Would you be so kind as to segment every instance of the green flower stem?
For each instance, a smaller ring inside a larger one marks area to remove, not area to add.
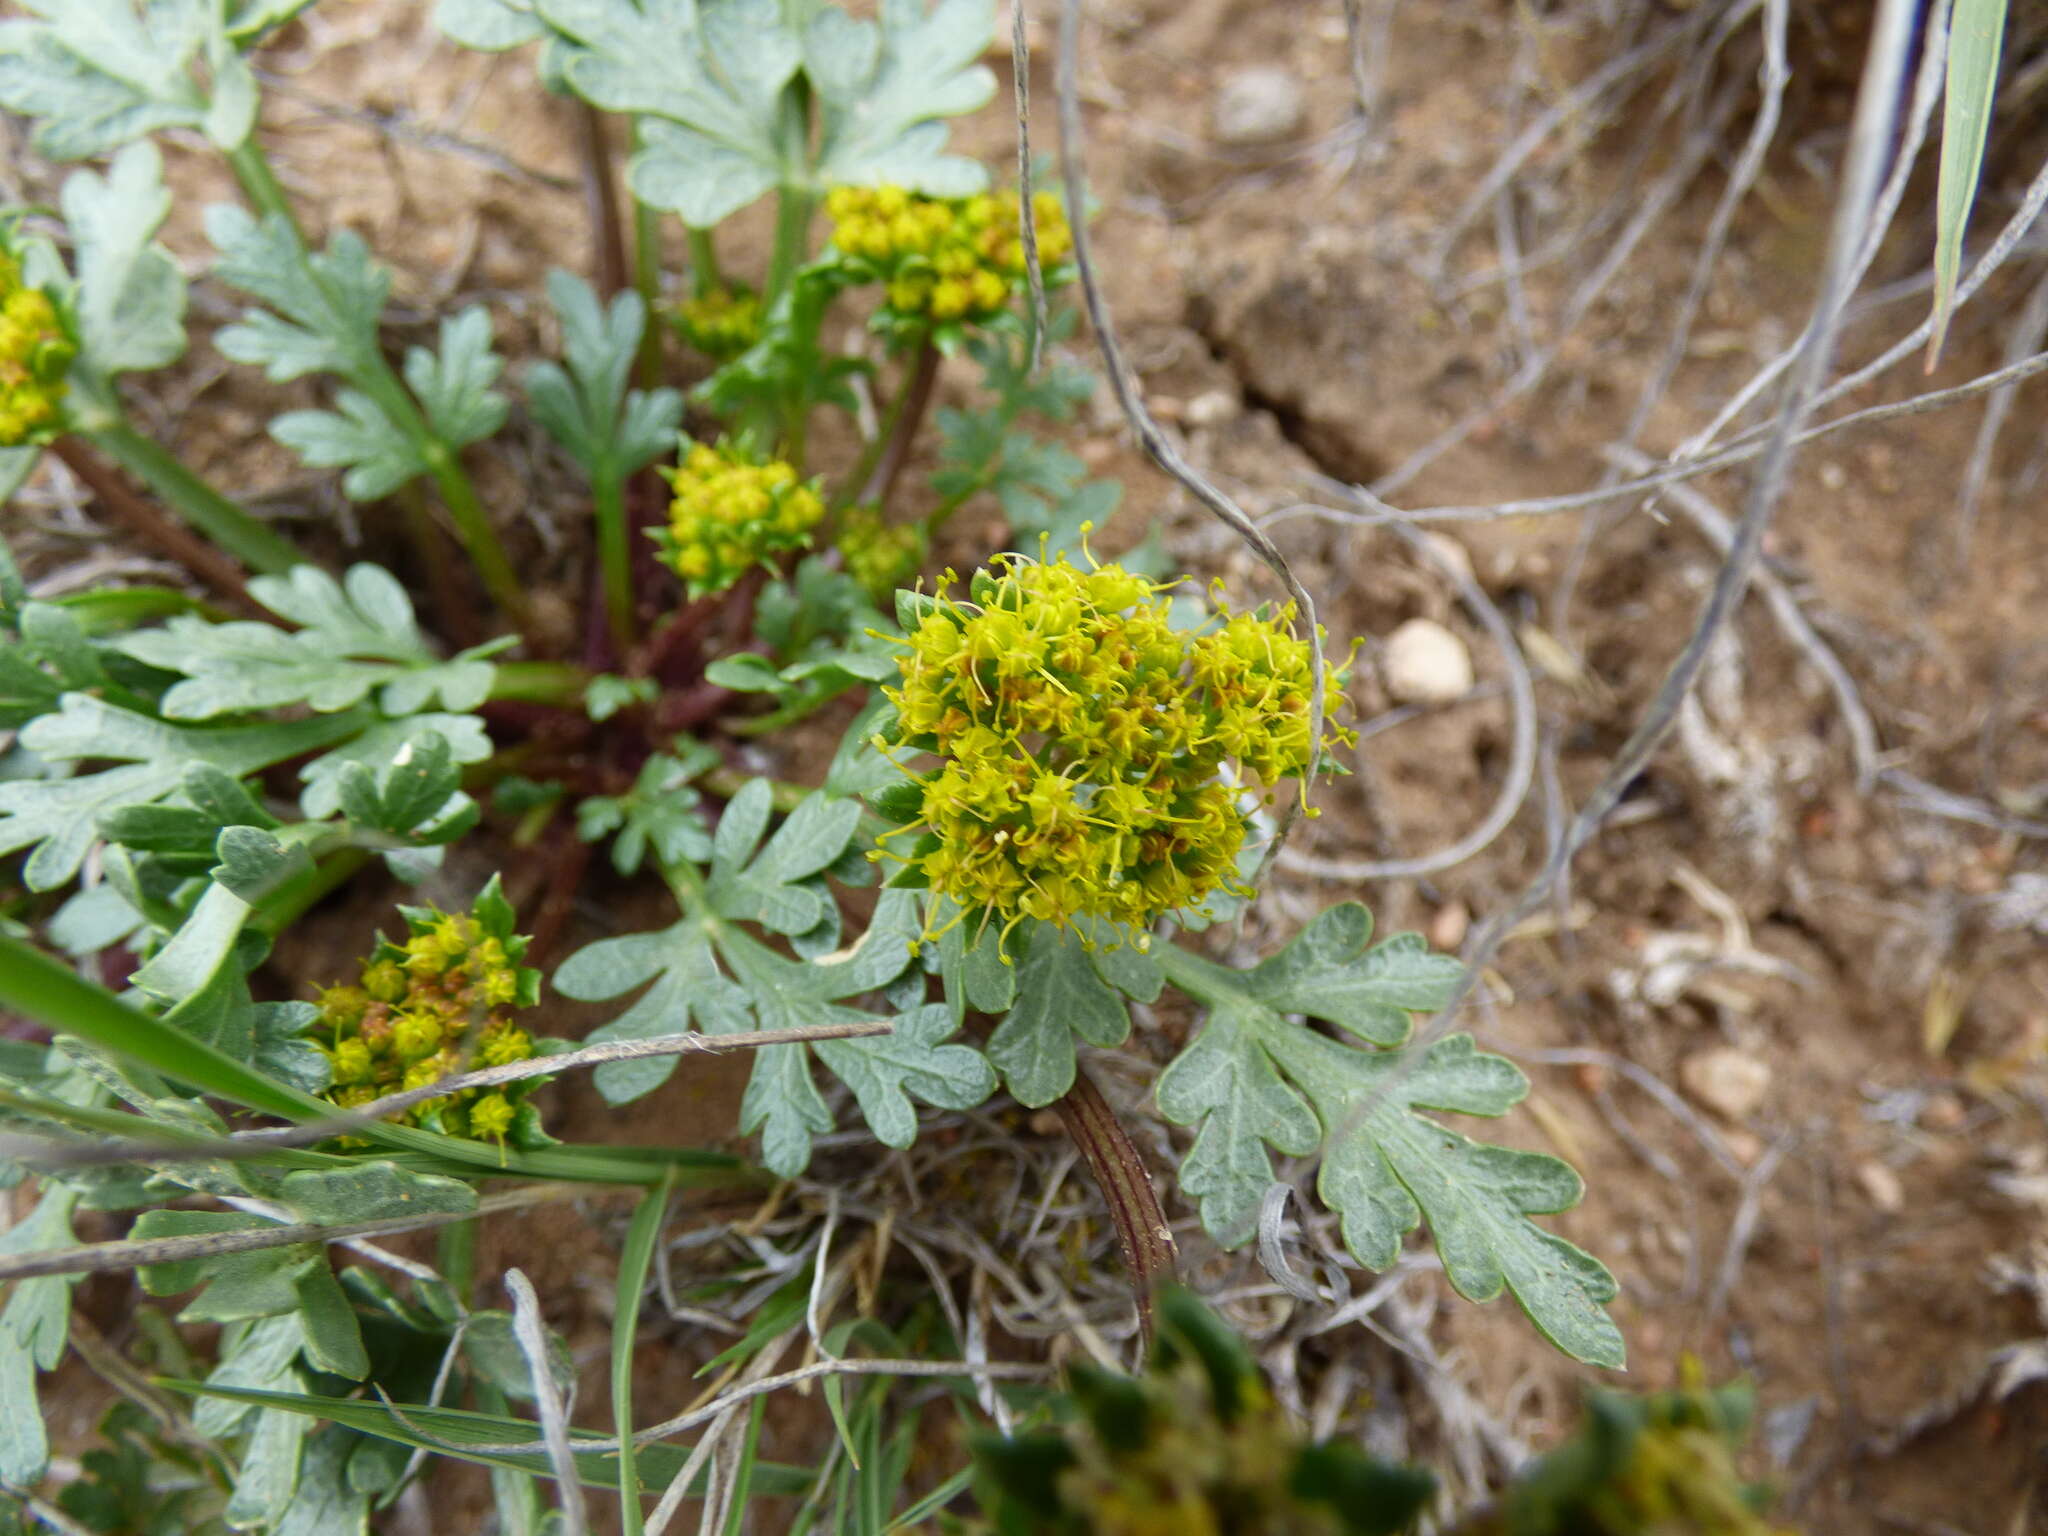
[[[766,735],[810,716],[844,693],[861,684],[849,681],[843,684],[801,694],[766,714],[728,723],[725,727],[730,734],[747,737]]]
[[[618,1437],[618,1483],[622,1536],[643,1536],[644,1520],[636,1463],[636,1446],[632,1437],[633,1409],[634,1343],[647,1275],[663,1228],[674,1187],[673,1177],[667,1175],[641,1199],[631,1219],[619,1262],[612,1337],[611,1378],[614,1429]]]
[[[762,299],[762,311],[765,315],[787,288],[807,256],[810,224],[818,199],[809,189],[796,185],[784,185],[778,193],[774,242]]]
[[[873,437],[864,448],[859,459],[843,480],[831,503],[833,513],[866,498],[866,490],[884,454],[894,442],[907,411],[918,391],[916,385],[927,351],[933,351],[928,330],[919,340],[916,358],[910,373],[891,399]],[[920,415],[931,394],[928,383],[918,409]]]
[[[494,701],[512,701],[552,705],[572,708],[580,706],[592,676],[585,669],[569,663],[546,661],[521,661],[517,662],[494,662],[495,676],[489,697]]]
[[[722,276],[717,256],[713,231],[708,228],[685,225],[691,270],[692,292],[694,297],[702,298],[722,284]]]
[[[205,483],[162,447],[121,421],[112,425],[76,434],[147,486],[177,516],[242,565],[261,574],[281,574],[306,558],[284,537]]]
[[[631,552],[622,482],[615,470],[606,467],[593,476],[592,485],[599,557],[605,604],[616,655],[622,658],[631,654],[636,639],[635,606]],[[654,327],[650,325],[646,334],[654,335]]]
[[[525,591],[476,494],[473,483],[454,452],[427,429],[415,410],[410,415],[420,434],[420,448],[456,526],[457,533],[493,600],[516,626],[524,629],[529,611]],[[410,410],[410,397],[398,390]],[[397,387],[395,375],[390,382]]]
[[[261,215],[276,215],[284,219],[297,236],[302,249],[308,248],[308,242],[287,195],[253,132],[242,144],[228,154],[227,159],[246,195]]]

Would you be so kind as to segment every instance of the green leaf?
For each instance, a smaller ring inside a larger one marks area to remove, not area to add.
[[[944,1003],[921,1006],[897,1016],[890,1036],[818,1041],[815,1048],[828,1067],[853,1090],[863,1115],[881,1142],[895,1148],[909,1147],[916,1138],[916,1116],[909,1094],[943,1109],[967,1109],[984,1101],[996,1088],[996,1076],[987,1059],[969,1045],[940,1043],[958,1027]]]
[[[679,392],[666,386],[650,392],[627,388],[646,323],[646,303],[636,291],[622,290],[606,309],[585,280],[556,268],[547,274],[547,291],[561,324],[566,368],[545,360],[529,367],[525,383],[533,415],[590,477],[622,480],[671,448],[681,421],[683,401]]]
[[[162,1000],[176,1002],[200,994],[229,961],[243,927],[252,912],[252,904],[223,884],[209,883],[190,915],[167,944],[129,978],[134,986]]]
[[[715,659],[705,668],[704,678],[717,686],[740,692],[787,693],[790,687],[774,664],[767,658],[751,652],[743,652]]]
[[[376,690],[378,707],[389,716],[410,715],[436,702],[457,713],[474,709],[488,696],[496,670],[475,650],[441,662],[419,631],[410,600],[396,580],[378,566],[357,563],[340,582],[311,564],[300,564],[288,576],[255,578],[250,592],[267,607],[303,627],[294,633],[256,620],[213,624],[189,615],[174,617],[162,626],[123,637],[115,647],[126,655],[187,678],[165,693],[161,709],[168,720],[198,720],[300,703],[322,713],[352,709]]]
[[[15,1487],[35,1486],[44,1475],[48,1454],[45,1416],[37,1401],[36,1374],[55,1368],[64,1353],[68,1332],[71,1287],[77,1276],[43,1276],[16,1283],[0,1313],[0,1477]],[[62,1185],[47,1187],[32,1214],[0,1236],[0,1254],[12,1255],[70,1247],[76,1242],[69,1219],[77,1196]]]
[[[919,930],[915,896],[903,891],[885,891],[861,940],[841,957],[793,963],[725,924],[713,932],[718,952],[752,999],[760,1029],[781,1030],[866,1020],[875,1016],[838,1002],[883,989],[910,968],[911,944]],[[812,1135],[831,1130],[833,1120],[811,1076],[806,1045],[788,1044],[759,1049],[741,1108],[740,1131],[761,1134],[763,1161],[776,1174],[792,1178],[809,1163]],[[851,1080],[865,1112],[871,1096],[893,1135],[902,1129],[901,1077],[885,1057],[860,1063],[855,1070],[869,1092]],[[973,1075],[951,1054],[928,1087],[955,1098],[965,1093]],[[928,1046],[938,1038],[924,1021]]]
[[[404,362],[404,378],[423,406],[435,436],[454,449],[492,435],[504,424],[509,408],[505,397],[491,389],[504,367],[503,359],[492,351],[492,327],[489,312],[479,304],[441,321],[438,354],[418,345],[409,349]],[[356,499],[375,499],[363,494]]]
[[[1129,1035],[1129,1017],[1122,997],[1099,976],[1077,933],[1046,923],[1034,923],[1023,943],[1013,942],[1013,954],[1021,950],[1014,1004],[987,1042],[987,1052],[1012,1095],[1029,1108],[1044,1107],[1071,1089],[1076,1073],[1075,1035],[1097,1047],[1115,1047]],[[991,934],[977,948],[995,943]]]
[[[208,104],[192,77],[191,66],[218,20],[210,0],[155,0],[138,14],[133,0],[22,0],[21,8],[43,22],[13,21],[0,28],[0,106],[38,120],[33,141],[37,152],[60,161],[109,153],[132,141],[168,127],[205,128]]]
[[[155,1296],[171,1296],[202,1287],[200,1294],[181,1311],[180,1321],[229,1321],[266,1317],[299,1309],[298,1278],[314,1264],[326,1264],[321,1250],[313,1244],[295,1245],[140,1266],[135,1273],[145,1292]],[[164,1209],[143,1212],[130,1231],[133,1239],[218,1234],[273,1227],[279,1224],[248,1213]]]
[[[666,930],[598,941],[569,956],[552,976],[551,985],[564,996],[581,1001],[603,1001],[623,995],[652,981],[654,985],[625,1012],[587,1036],[589,1044],[642,1039],[689,1031],[693,1021],[708,1034],[742,1032],[754,1027],[746,992],[724,977],[700,921],[686,920]],[[666,1057],[603,1063],[593,1071],[594,1084],[607,1103],[618,1104],[637,1099],[661,1086],[675,1072],[676,1058]]]
[[[250,1387],[271,1390],[298,1390],[304,1383],[296,1366],[304,1340],[304,1330],[296,1311],[225,1327],[218,1363],[206,1379],[209,1385],[227,1388]],[[236,1432],[257,1409],[210,1396],[197,1404],[193,1416],[195,1428],[208,1437],[221,1438]]]
[[[299,771],[305,787],[299,800],[302,813],[311,820],[325,820],[341,809],[341,779],[355,765],[387,778],[393,770],[409,762],[408,751],[418,752],[430,736],[445,743],[455,764],[473,764],[488,759],[493,749],[484,722],[473,716],[434,712],[374,723],[348,742],[305,764]]]
[[[76,243],[78,325],[86,357],[104,374],[160,368],[176,360],[185,349],[186,282],[175,260],[152,239],[170,209],[171,197],[163,182],[160,155],[147,141],[129,145],[114,156],[105,179],[90,171],[75,172],[64,184],[62,202],[66,223]]]
[[[369,1496],[351,1486],[347,1474],[351,1455],[360,1443],[352,1432],[332,1426],[319,1429],[308,1440],[303,1450],[297,1487],[291,1503],[273,1529],[271,1536],[365,1536],[369,1529]]]
[[[290,1507],[299,1482],[303,1446],[314,1425],[304,1417],[268,1409],[258,1414],[240,1463],[225,1517],[238,1527],[274,1524]]]
[[[647,115],[641,126],[644,147],[630,165],[634,194],[654,206],[677,211],[689,225],[710,227],[784,182],[802,181],[804,147],[799,132],[781,110],[782,93],[799,69],[803,50],[776,0],[535,0],[535,10],[565,42],[565,75],[578,94],[608,110]]]
[[[859,826],[859,804],[814,792],[800,803],[756,857],[755,853],[771,813],[773,796],[767,780],[753,779],[728,803],[714,837],[712,872],[706,888],[712,907],[723,916],[755,922],[780,934],[799,935],[818,927],[835,909],[817,877],[840,857]]]
[[[237,43],[253,42],[266,32],[280,26],[311,6],[315,0],[230,0],[227,7],[226,34]]]
[[[701,797],[689,781],[707,766],[704,761],[655,754],[643,765],[632,789],[622,796],[588,798],[578,804],[578,836],[586,843],[613,833],[612,862],[621,875],[637,872],[650,845],[659,864],[671,869],[685,863],[701,863],[712,856],[712,840],[697,809]]]
[[[299,1170],[284,1176],[278,1198],[307,1223],[335,1224],[400,1217],[474,1212],[477,1199],[474,1187],[459,1180],[412,1171],[384,1158],[332,1170]]]
[[[0,854],[33,846],[24,877],[32,890],[51,890],[71,879],[94,841],[98,818],[123,806],[153,804],[178,789],[189,766],[208,762],[234,778],[329,745],[358,731],[366,718],[353,712],[285,723],[216,728],[173,726],[84,694],[67,693],[58,712],[35,719],[22,731],[22,743],[49,763],[62,763],[91,758],[123,764],[69,779],[0,782]]]
[[[1955,0],[1950,25],[1937,205],[1937,237],[1934,258],[1935,290],[1928,355],[1930,371],[1941,350],[1949,323],[1960,267],[1961,247],[1980,180],[2007,15],[2007,0]]]
[[[1291,1022],[1283,1013],[1298,1009],[1343,1025],[1366,1038],[1405,1038],[1407,1028],[1389,1010],[1442,1007],[1458,972],[1411,941],[1393,940],[1361,955],[1370,924],[1342,907],[1323,915],[1281,953],[1248,971],[1231,971],[1172,947],[1157,956],[1174,984],[1211,1005],[1205,1028],[1159,1079],[1157,1102],[1169,1121],[1201,1127],[1183,1168],[1182,1185],[1200,1200],[1205,1227],[1228,1247],[1248,1241],[1271,1173],[1264,1145],[1298,1156],[1324,1145],[1318,1193],[1340,1215],[1346,1246],[1363,1265],[1384,1269],[1396,1260],[1403,1236],[1427,1218],[1448,1277],[1461,1295],[1484,1302],[1509,1289],[1544,1335],[1577,1359],[1618,1368],[1624,1360],[1623,1340],[1603,1306],[1617,1294],[1614,1280],[1596,1259],[1527,1219],[1575,1205],[1583,1186],[1568,1165],[1553,1157],[1480,1144],[1419,1113],[1424,1110],[1501,1116],[1526,1094],[1526,1080],[1506,1059],[1477,1052],[1469,1036],[1449,1035],[1411,1059],[1411,1050],[1360,1050]]]
[[[547,27],[532,14],[530,0],[438,0],[434,15],[435,23],[444,34],[462,45],[479,50],[500,51],[520,46],[547,36]]]
[[[314,372],[334,373],[357,380],[376,371],[376,327],[390,288],[391,271],[372,259],[364,242],[350,230],[337,232],[325,252],[304,254],[290,225],[281,215],[271,214],[259,221],[235,205],[216,205],[206,210],[206,233],[221,253],[213,274],[223,282],[252,295],[277,312],[253,311],[216,334],[215,345],[232,360],[264,368],[272,382],[283,382]]]
[[[421,445],[390,419],[381,406],[359,390],[342,388],[335,395],[337,410],[305,409],[281,413],[270,422],[270,435],[315,468],[345,468],[341,490],[353,501],[366,502],[381,499],[427,471],[429,467]]]
[[[358,1320],[332,1271],[324,1260],[307,1267],[298,1277],[296,1288],[306,1358],[315,1368],[359,1382],[369,1374],[370,1365]]]
[[[463,1336],[463,1357],[466,1363],[507,1397],[522,1401],[533,1400],[533,1379],[531,1369],[515,1334],[512,1314],[498,1310],[473,1311]],[[550,1373],[563,1393],[573,1392],[576,1381],[576,1369],[573,1357],[565,1342],[550,1329],[547,1336]]]
[[[940,0],[927,12],[922,0],[883,0],[878,21],[856,20],[835,7],[819,8],[806,31],[803,46],[804,68],[820,100],[821,133],[814,179],[819,186],[897,184],[937,196],[963,196],[986,186],[986,172],[974,159],[943,154],[946,130],[940,119],[980,110],[996,94],[995,76],[978,62],[994,37],[994,0]]]

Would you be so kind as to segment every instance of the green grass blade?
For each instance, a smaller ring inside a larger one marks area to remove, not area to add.
[[[614,1424],[619,1437],[618,1488],[623,1536],[642,1536],[644,1516],[638,1489],[632,1415],[633,1353],[639,1313],[647,1274],[662,1231],[675,1181],[675,1170],[671,1166],[639,1202],[629,1225],[619,1264],[612,1340],[611,1377]]]
[[[514,1416],[411,1404],[388,1405],[377,1400],[333,1398],[310,1394],[215,1386],[193,1381],[159,1378],[157,1385],[196,1396],[219,1398],[321,1418],[379,1438],[482,1465],[524,1472],[552,1480],[554,1476],[545,1451],[500,1451],[488,1447],[540,1440],[539,1424]],[[679,1474],[688,1456],[685,1449],[657,1444],[638,1448],[638,1487],[643,1494],[658,1493]],[[578,1481],[591,1488],[610,1489],[617,1486],[617,1452],[610,1447],[576,1451]],[[761,1462],[756,1479],[762,1494],[794,1494],[809,1486],[811,1474],[800,1468]]]
[[[1931,372],[1945,340],[1959,273],[1962,242],[1981,176],[2007,10],[2007,0],[1955,0],[1948,55],[1938,192],[1934,306],[1927,358],[1927,369]]]
[[[0,1011],[12,1011],[156,1071],[200,1091],[293,1122],[319,1121],[337,1114],[335,1105],[276,1082],[241,1062],[128,1005],[108,989],[83,978],[28,944],[0,933]],[[761,1177],[736,1159],[695,1149],[557,1146],[526,1152],[400,1125],[378,1123],[352,1133],[391,1151],[414,1155],[408,1162],[461,1176],[497,1175],[651,1186],[673,1167],[678,1184],[693,1186],[755,1182]]]
[[[762,1465],[759,1459],[759,1447],[768,1395],[764,1394],[753,1399],[746,1433],[735,1472],[730,1512],[724,1528],[724,1536],[741,1536],[749,1501],[754,1490],[756,1470]]]
[[[971,1465],[962,1468],[896,1518],[887,1528],[888,1536],[914,1529],[937,1516],[949,1504],[968,1489],[973,1479],[974,1469]]]

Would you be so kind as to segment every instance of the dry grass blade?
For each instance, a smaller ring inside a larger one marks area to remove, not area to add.
[[[529,1370],[535,1406],[560,1497],[561,1529],[565,1536],[588,1536],[588,1518],[581,1480],[572,1449],[567,1411],[554,1375],[548,1336],[534,1289],[525,1275],[516,1268],[507,1271],[503,1281],[513,1304],[513,1332]]]

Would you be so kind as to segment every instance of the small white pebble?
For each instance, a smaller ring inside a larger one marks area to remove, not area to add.
[[[1286,140],[1299,134],[1306,117],[1306,101],[1302,84],[1290,71],[1270,65],[1236,70],[1225,77],[1211,104],[1212,136],[1221,144],[1236,146],[1266,145]]]
[[[1442,624],[1419,618],[1402,623],[1387,639],[1381,665],[1386,685],[1393,698],[1404,703],[1444,703],[1463,697],[1474,686],[1474,673],[1469,651],[1462,640]]]

